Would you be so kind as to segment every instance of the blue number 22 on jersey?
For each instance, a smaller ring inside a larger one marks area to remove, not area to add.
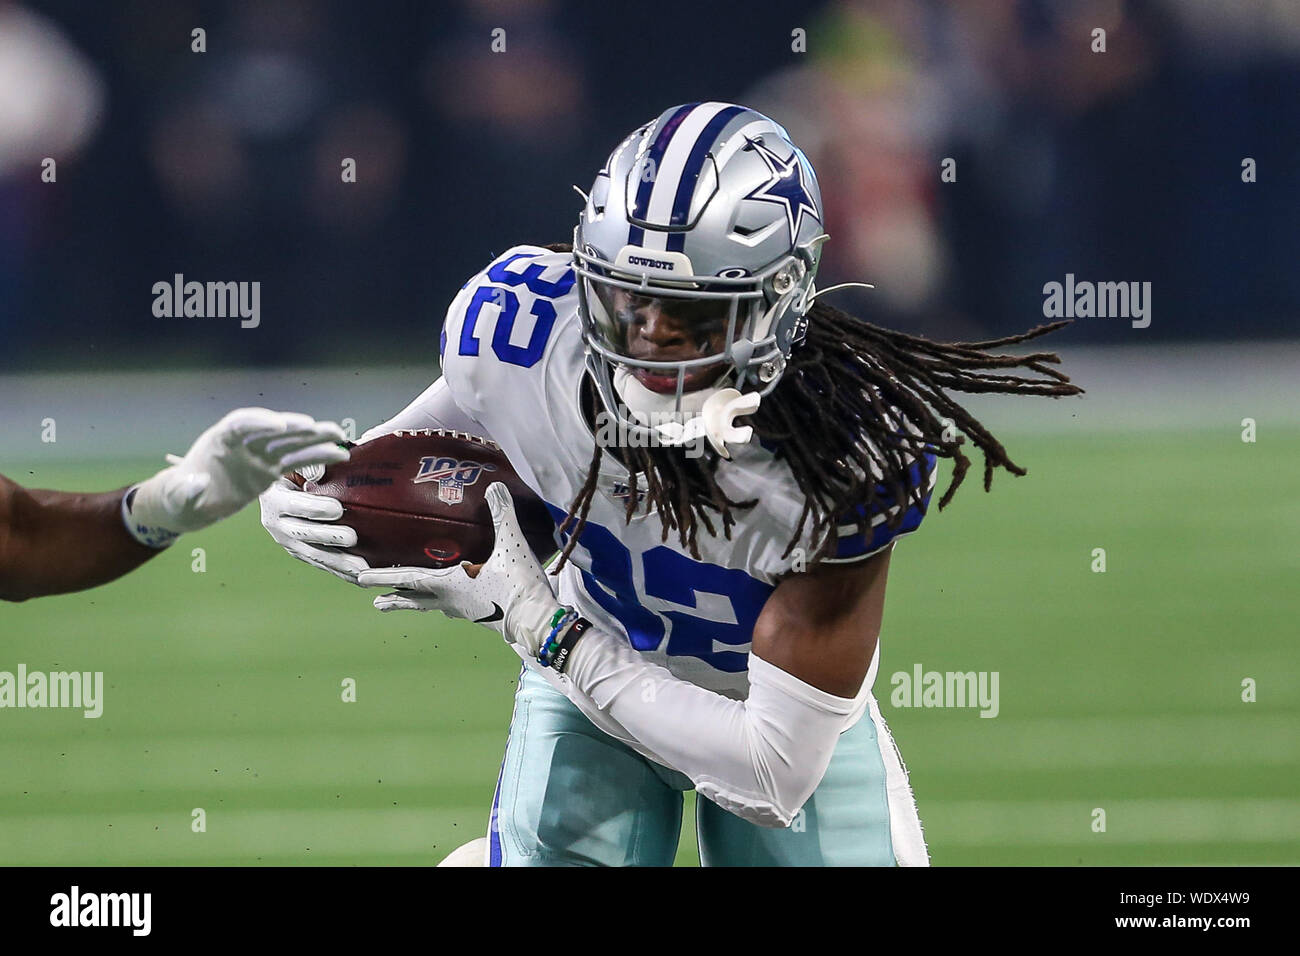
[[[459,354],[465,356],[478,356],[480,347],[477,325],[481,310],[485,304],[496,304],[501,311],[493,332],[491,347],[498,360],[529,369],[541,359],[556,317],[556,311],[550,300],[568,294],[577,278],[571,268],[552,282],[541,277],[546,267],[536,263],[529,264],[522,272],[511,272],[506,268],[516,260],[531,258],[538,254],[518,253],[495,262],[488,270],[487,277],[494,285],[481,285],[475,291],[466,309],[458,344]],[[530,312],[536,321],[527,344],[521,346],[510,343],[520,308],[519,296],[511,289],[524,285],[535,297]],[[446,343],[444,330],[442,346],[444,352]]]
[[[631,551],[609,530],[588,520],[580,542],[590,556],[591,571],[580,571],[586,593],[622,624],[633,647],[644,652],[660,649],[667,631],[666,655],[698,657],[719,670],[736,673],[745,670],[754,626],[773,587],[740,570],[699,562],[666,546],[657,546],[641,554],[642,586],[639,594]],[[645,596],[677,607],[654,612],[645,605]],[[547,506],[557,524],[564,520],[565,511],[547,502]]]

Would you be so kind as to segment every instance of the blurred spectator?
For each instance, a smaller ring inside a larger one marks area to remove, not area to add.
[[[455,289],[493,255],[519,242],[549,243],[569,240],[581,202],[569,186],[592,175],[592,149],[583,129],[591,113],[582,72],[581,49],[557,24],[557,4],[548,0],[461,0],[460,23],[433,42],[421,70],[421,86],[429,111],[422,124],[427,146],[427,173],[417,190],[423,207],[431,211],[429,248],[447,253],[450,241],[465,254]],[[428,288],[430,299],[439,300],[439,290]]]
[[[818,162],[828,203],[827,279],[875,281],[876,293],[843,293],[859,306],[936,336],[1009,331],[1041,320],[1042,285],[1073,273],[1081,279],[1153,282],[1157,316],[1149,335],[1217,337],[1294,332],[1300,304],[1300,271],[1286,265],[1300,252],[1300,232],[1283,222],[1300,193],[1280,175],[1265,189],[1241,182],[1241,160],[1249,155],[1275,174],[1285,167],[1300,128],[1300,97],[1296,97],[1300,5],[1257,0],[1240,3],[1007,0],[844,0],[830,5],[810,33],[808,58],[755,86],[751,99],[784,120]],[[1121,322],[1077,323],[1071,337],[1128,340]],[[939,180],[944,158],[956,160],[956,184]],[[1093,51],[1093,30],[1106,30],[1106,52]]]
[[[960,339],[1006,333],[1041,321],[1043,284],[1065,277],[1154,283],[1154,321],[1143,338],[1294,334],[1300,306],[1300,232],[1292,225],[1300,184],[1288,171],[1300,142],[1300,4],[1275,0],[838,0],[804,11],[773,0],[734,5],[658,0],[651,19],[636,5],[546,0],[462,0],[441,4],[304,0],[32,0],[25,6],[0,1],[0,365],[10,368],[272,362],[433,362],[442,312],[460,284],[493,254],[515,243],[568,240],[580,202],[569,186],[586,188],[604,156],[628,130],[675,102],[730,98],[766,110],[789,128],[820,170],[830,233],[822,282],[869,281],[877,290],[839,292],[840,302],[878,321]],[[219,320],[154,318],[151,286],[177,273],[202,281],[261,280],[263,323],[253,331]],[[1080,321],[1068,336],[1132,341],[1123,322]],[[61,156],[57,186],[39,183],[39,160]],[[1259,183],[1241,182],[1242,159],[1257,160]],[[807,54],[790,49],[793,28],[807,29]],[[956,183],[940,181],[943,159],[956,160]],[[206,52],[191,51],[191,30],[206,30]],[[1093,29],[1106,29],[1106,53],[1092,51]],[[342,181],[343,160],[356,160],[356,182]]]
[[[37,324],[24,320],[27,306],[24,275],[39,236],[40,223],[58,207],[50,183],[42,181],[42,174],[68,177],[76,157],[101,120],[104,95],[102,83],[89,63],[69,42],[53,22],[18,5],[0,0],[0,334],[10,354],[20,353],[23,342],[36,333]],[[43,166],[47,157],[56,163],[51,170]]]

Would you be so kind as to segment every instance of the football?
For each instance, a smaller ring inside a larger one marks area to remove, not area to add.
[[[488,485],[499,480],[510,490],[522,530],[539,560],[545,560],[556,551],[555,525],[543,502],[522,482],[496,443],[464,433],[427,429],[395,432],[352,447],[350,460],[325,467],[323,475],[289,476],[305,491],[334,498],[342,503],[345,511],[337,523],[354,528],[358,543],[348,550],[366,559],[371,567],[407,566],[445,568],[467,560],[476,564],[489,558],[495,540],[490,511],[484,496]]]

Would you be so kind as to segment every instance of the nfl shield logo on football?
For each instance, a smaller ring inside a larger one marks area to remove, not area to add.
[[[447,504],[456,505],[462,503],[464,496],[464,488],[477,482],[483,473],[495,471],[496,465],[447,457],[437,458],[429,456],[421,459],[417,475],[412,479],[412,483],[438,482],[438,498]]]

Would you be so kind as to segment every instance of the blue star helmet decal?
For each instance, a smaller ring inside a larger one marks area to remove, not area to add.
[[[772,178],[744,198],[776,203],[784,206],[792,242],[797,239],[804,214],[808,213],[820,223],[822,218],[809,188],[804,165],[801,161],[797,149],[786,160],[780,157],[759,140],[747,139],[746,149],[755,151],[768,167]]]

